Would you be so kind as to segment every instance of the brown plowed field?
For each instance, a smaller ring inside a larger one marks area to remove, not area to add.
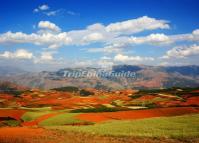
[[[181,108],[176,107],[172,107],[170,108],[160,108],[152,109],[140,110],[126,111],[112,112],[94,113],[86,113],[78,115],[79,116],[75,117],[81,120],[84,120],[94,122],[100,122],[110,120],[128,120],[139,119],[155,117],[170,116],[175,116],[194,113],[199,113],[199,108],[195,107],[179,107]]]

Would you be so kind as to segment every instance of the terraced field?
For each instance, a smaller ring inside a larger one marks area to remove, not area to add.
[[[105,143],[140,143],[144,142],[159,143],[163,142],[166,143],[179,142],[186,143],[191,142],[195,143],[199,142],[199,100],[198,89],[183,90],[177,90],[173,93],[174,91],[167,90],[149,91],[138,91],[131,94],[127,94],[123,91],[118,94],[118,92],[110,92],[96,91],[98,92],[87,96],[82,96],[78,93],[74,93],[59,91],[24,91],[21,96],[13,96],[11,95],[1,96],[1,105],[3,106],[0,110],[0,143],[52,143],[90,143],[102,141]]]

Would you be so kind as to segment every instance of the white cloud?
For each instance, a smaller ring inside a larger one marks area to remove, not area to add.
[[[33,55],[33,53],[28,51],[24,49],[17,49],[17,50],[13,52],[7,51],[5,51],[1,54],[0,52],[0,58],[7,59],[17,59],[22,60],[20,59],[32,61],[33,63],[38,64],[44,63],[48,64],[55,63],[59,61],[59,58],[58,60],[54,59],[54,54],[58,52],[54,51],[44,51],[39,54],[41,55]]]
[[[88,52],[118,53],[127,47],[136,45],[137,44],[149,44],[156,45],[169,44],[180,41],[194,41],[199,42],[199,37],[198,30],[194,30],[193,32],[189,34],[168,35],[162,34],[164,33],[151,34],[147,36],[138,37],[125,35],[129,31],[128,33],[132,33],[141,32],[145,30],[149,30],[161,28],[169,28],[168,22],[162,20],[158,20],[154,18],[150,18],[146,16],[144,17],[122,22],[109,24],[108,26],[104,26],[103,24],[97,23],[88,26],[84,29],[80,30],[74,30],[63,32],[61,32],[61,28],[55,24],[49,21],[40,21],[38,24],[39,30],[35,33],[27,34],[22,32],[18,32],[14,33],[9,31],[5,33],[0,33],[0,44],[6,43],[27,43],[46,46],[52,49],[58,48],[64,46],[75,45],[79,46],[91,44],[95,42],[100,42],[104,48],[92,48],[88,49]],[[120,32],[113,30],[112,26],[115,27],[114,25],[125,25],[126,22],[132,25],[125,29],[126,26],[120,26],[124,28],[119,28]]]
[[[48,16],[53,16],[57,15],[58,12],[59,14],[59,10],[57,10],[53,11],[46,12],[44,13]]]
[[[88,42],[95,41],[99,41],[104,39],[103,35],[100,33],[96,33],[98,32],[94,33],[90,33],[90,34],[83,37],[83,41]]]
[[[42,52],[41,54],[41,58],[39,59],[44,60],[45,60],[49,61],[54,59],[53,56],[54,52]]]
[[[49,21],[41,21],[38,23],[38,27],[44,29],[50,30],[56,32],[60,32],[61,30],[58,26],[53,23]]]
[[[195,55],[199,55],[199,46],[197,45],[192,45],[190,46],[181,46],[175,47],[172,49],[166,52],[166,54],[162,57],[160,57],[164,59],[177,58],[183,58]]]
[[[107,58],[103,59],[105,58],[101,58],[99,59],[95,59],[89,60],[91,59],[86,59],[76,60],[72,62],[72,66],[75,67],[89,67],[91,66],[94,67],[92,66],[96,67],[107,68],[111,68],[114,63],[112,60],[112,58]]]
[[[172,35],[169,37],[174,41],[176,42],[181,41],[192,41],[199,42],[199,29],[194,30],[192,33],[188,34],[184,34]]]
[[[123,49],[121,48],[123,48],[127,45],[121,44],[111,44],[113,45],[109,45],[102,48],[90,48],[86,51],[92,53],[105,53],[103,54],[110,53],[121,53]]]
[[[67,11],[66,13],[69,15],[76,16],[74,15],[78,15],[80,14],[73,11]]]
[[[87,29],[91,31],[103,31],[104,30],[105,32],[105,26],[103,24],[99,23],[97,23],[87,26]]]
[[[39,10],[40,9],[36,8],[32,11],[35,12],[39,12]]]
[[[199,36],[199,29],[194,30],[193,33],[192,31],[193,35],[195,35]]]
[[[130,37],[129,39],[129,43],[134,44],[147,44],[158,45],[165,44],[169,44],[173,42],[170,38],[170,37],[164,34],[159,34],[160,33],[156,34],[151,34],[145,37]]]
[[[117,54],[114,58],[114,61],[119,62],[137,62],[148,61],[152,61],[155,59],[151,57],[147,57],[133,56],[129,56],[121,54]]]
[[[38,9],[43,10],[48,10],[49,8],[50,7],[46,4],[44,4],[38,7],[40,8]]]
[[[105,56],[104,56],[99,59],[103,60],[110,60],[112,58]]]
[[[164,45],[168,45],[174,43],[185,41],[190,42],[199,42],[199,29],[197,29],[192,32],[193,33],[188,34],[184,34],[170,35],[166,35],[162,33],[151,34],[147,36],[140,37],[130,36],[132,37],[124,36],[119,36],[109,41],[109,44],[117,44],[130,45],[134,45],[147,44],[157,46]]]
[[[50,7],[46,4],[42,4],[44,5],[41,5],[34,9],[33,12],[38,13],[45,14],[43,15],[50,16],[55,16],[62,11],[64,10],[62,9],[54,10],[50,10]]]
[[[135,19],[133,19],[121,22],[113,23],[109,24],[106,28],[107,31],[110,32],[117,32],[123,34],[131,34],[141,32],[145,30],[163,29],[169,29],[168,21],[162,20],[158,20],[154,18],[151,18],[147,16],[145,16]]]
[[[110,60],[99,60],[97,63],[97,65],[101,67],[102,68],[111,68],[114,64],[115,63]]]
[[[15,59],[13,58],[20,59],[32,59],[33,58],[33,54],[30,52],[24,49],[19,49],[14,52],[5,51],[4,53],[0,54],[0,57],[10,59]]]
[[[50,48],[53,47],[53,48],[65,45],[67,45],[71,44],[72,40],[68,35],[68,34],[64,32],[62,33],[55,34],[51,33],[46,33],[38,34],[34,33],[30,34],[29,35],[21,32],[11,33],[13,32],[6,32],[8,33],[1,34],[0,37],[0,43],[31,43],[37,45],[46,45]]]
[[[96,53],[100,52],[105,53],[120,53],[124,50],[127,50],[127,48],[132,46],[133,45],[145,44],[156,45],[161,45],[170,44],[174,42],[170,37],[165,35],[166,34],[150,34],[150,35],[143,37],[133,37],[135,36],[127,37],[119,37],[115,38],[106,46],[102,48],[89,48],[87,51],[87,52]]]
[[[60,60],[59,59],[55,59],[54,56],[55,53],[58,53],[55,51],[44,51],[39,54],[41,55],[34,56],[33,60],[31,61],[35,64],[59,64],[60,62]]]
[[[167,44],[172,42],[169,37],[164,34],[152,34],[146,37],[146,40],[147,38],[146,42],[154,44],[158,44],[162,43]]]
[[[97,23],[92,25],[86,26],[88,27],[84,30],[76,30],[70,31],[68,32],[71,37],[73,37],[74,41],[78,41],[76,43],[81,45],[82,44],[87,44],[93,42],[109,42],[114,40],[114,38],[120,38],[120,36],[129,33],[136,33],[141,32],[145,30],[163,29],[169,28],[168,22],[163,20],[156,20],[156,19],[145,16],[139,18],[126,21],[117,23],[113,23],[106,26],[102,25],[104,24]],[[160,37],[162,35],[159,35],[159,40],[158,43],[161,39],[160,38],[164,38],[167,36],[163,37],[164,36]],[[115,27],[119,27],[119,31],[115,30],[114,31]],[[127,25],[132,25],[129,27],[125,25]],[[154,41],[155,41],[155,39],[151,39]],[[149,37],[152,38],[154,37]]]
[[[111,39],[115,36],[113,33],[108,33],[105,29],[105,28],[102,24],[96,23],[97,24],[90,25],[85,28],[87,29],[79,30],[73,30],[68,32],[68,35],[74,40],[76,45],[82,45],[89,44],[95,42],[105,42]]]
[[[38,6],[38,8],[36,8],[35,7],[34,12],[45,11],[49,9],[50,8],[47,4],[43,4],[43,5]]]

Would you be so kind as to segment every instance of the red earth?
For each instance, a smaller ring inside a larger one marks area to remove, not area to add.
[[[185,101],[177,100],[171,100],[159,102],[156,103],[156,105],[159,105],[161,107],[174,107],[179,106],[183,107],[190,106],[197,106],[198,108],[199,104],[199,96],[195,96],[187,95],[182,97],[186,100]]]
[[[8,95],[10,94],[0,93],[0,99],[4,99],[9,100],[13,99],[15,97]]]
[[[25,110],[21,110],[17,109],[19,110],[15,109],[17,110],[13,109],[0,109],[0,117],[8,117],[13,118],[17,120],[20,120],[21,116],[26,112]]]
[[[199,96],[194,96],[189,98],[186,100],[187,101],[180,104],[184,106],[190,106],[190,105],[194,106],[192,105],[199,106]]]
[[[74,97],[63,98],[59,97],[55,98],[53,97],[47,96],[47,98],[42,98],[36,101],[33,101],[32,104],[37,105],[53,105],[53,109],[58,109],[71,108],[69,109],[78,108],[80,106],[90,106],[88,105],[95,106],[104,104],[108,104],[113,103],[111,102],[115,100],[130,101],[131,99],[131,98],[127,96],[123,95],[125,96],[111,95],[107,95],[107,96],[103,98],[99,96],[83,97],[74,96]],[[58,108],[59,107],[61,108]]]
[[[140,100],[144,101],[151,100],[157,97],[158,96],[148,95],[144,95],[146,96],[142,96],[138,98],[136,98],[136,100]]]
[[[155,117],[170,116],[176,116],[185,114],[198,113],[199,113],[199,108],[195,107],[179,107],[181,108],[176,107],[172,107],[168,108],[162,108],[152,109],[142,110],[126,111],[112,112],[94,113],[87,113],[81,114],[75,117],[81,120],[83,120],[93,122],[100,122],[110,120],[128,120],[139,119]]]
[[[4,128],[0,128],[0,137],[3,136],[7,136],[5,135],[12,136],[10,135],[15,136],[19,136],[17,137],[21,136],[25,137],[23,136],[29,136],[29,135],[33,136],[37,136],[42,134],[44,130],[41,128],[34,128],[18,127],[11,127],[13,128],[7,127],[2,127]]]
[[[59,142],[59,141],[61,137],[55,136],[57,135],[53,132],[46,130],[42,128],[38,128],[22,127],[2,127],[4,128],[0,128],[0,142],[5,143],[52,143]]]

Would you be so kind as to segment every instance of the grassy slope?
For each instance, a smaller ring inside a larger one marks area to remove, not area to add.
[[[60,114],[56,116],[49,118],[48,119],[43,121],[39,123],[39,125],[44,126],[58,126],[62,125],[73,124],[83,123],[86,121],[82,121],[75,118],[76,115],[77,117],[78,113],[63,113],[65,114]]]
[[[38,112],[32,111],[28,111],[30,112],[26,112],[21,118],[23,121],[27,122],[28,121],[32,121],[44,115],[51,113],[54,113],[50,111],[36,111]]]
[[[22,107],[20,108],[28,111],[20,118],[24,121],[31,121],[37,119],[37,118],[46,114],[53,113],[51,109],[51,107],[37,108],[30,108]]]
[[[30,111],[51,111],[52,110],[51,107],[47,107],[35,108],[21,107],[19,108],[22,109]]]
[[[28,111],[21,117],[22,120],[26,122],[28,121],[32,121],[44,115],[50,114],[53,113],[61,113],[68,112],[68,111],[67,109],[63,110],[52,110],[51,107],[35,108],[27,108],[24,107],[20,109],[24,109]]]
[[[146,119],[131,121],[114,121],[98,124],[86,126],[59,126],[49,127],[47,128],[53,129],[57,129],[71,131],[69,130],[76,131],[85,132],[95,134],[104,135],[125,136],[131,136],[152,137],[171,137],[175,138],[188,137],[199,137],[199,114],[195,114],[197,115],[188,115],[173,117],[165,117]]]

